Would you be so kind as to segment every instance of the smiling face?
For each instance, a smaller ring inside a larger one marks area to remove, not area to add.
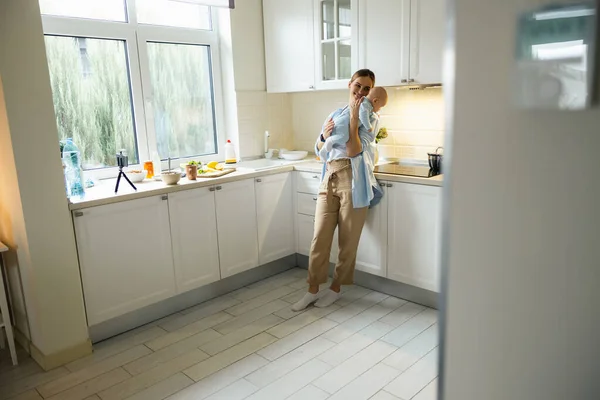
[[[350,93],[350,97],[354,99],[359,99],[367,95],[373,86],[373,81],[370,77],[366,76],[358,76],[348,84],[349,89]]]

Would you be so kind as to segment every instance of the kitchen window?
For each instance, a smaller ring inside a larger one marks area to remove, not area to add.
[[[129,157],[129,165],[138,165],[149,159],[157,152],[166,168],[168,158],[175,160],[174,165],[194,159],[205,161],[224,158],[219,128],[223,126],[217,11],[210,7],[183,0],[40,0],[46,47],[55,110],[60,140],[71,137],[80,150],[84,172],[96,178],[116,177],[117,172],[115,155],[123,148]]]

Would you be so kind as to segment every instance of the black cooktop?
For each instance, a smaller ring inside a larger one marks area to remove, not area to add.
[[[427,178],[437,176],[443,173],[440,171],[435,171],[427,166],[407,164],[395,163],[389,164],[384,164],[376,166],[374,170],[375,173],[391,174],[396,175],[401,175]]]

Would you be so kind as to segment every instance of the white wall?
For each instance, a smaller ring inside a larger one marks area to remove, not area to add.
[[[52,355],[86,343],[88,337],[73,229],[67,202],[57,140],[57,133],[39,9],[37,0],[3,0],[0,4],[0,76],[2,80],[5,107],[0,107],[0,143],[3,148],[2,173],[2,207],[10,213],[9,218],[12,232],[2,232],[17,249],[18,261],[23,284],[32,342],[44,355]],[[8,153],[12,150],[12,162]]]
[[[262,0],[246,0],[236,2],[236,9],[231,11],[231,33],[233,60],[233,67],[235,78],[235,88],[237,100],[238,135],[240,156],[244,158],[260,156],[264,154],[264,143],[265,131],[268,130],[271,136],[269,144],[271,148],[286,148],[290,149],[293,145],[292,140],[291,113],[290,100],[287,94],[266,94]]]
[[[431,88],[423,90],[412,90],[391,87],[386,89],[389,97],[387,106],[381,110],[381,126],[387,126],[389,137],[379,143],[379,152],[381,157],[388,157],[427,160],[427,152],[434,151],[436,147],[444,145],[444,105],[442,88]],[[316,138],[327,115],[332,111],[347,104],[348,91],[336,91],[308,92],[290,94],[293,118],[293,134],[294,144],[296,148],[312,151]]]
[[[599,150],[600,146],[600,108],[581,112],[520,111],[510,105],[515,16],[527,6],[540,5],[541,1],[454,0],[455,10],[455,54],[449,53],[449,73],[445,93],[449,105],[451,161],[451,171],[445,185],[449,222],[444,251],[447,270],[445,343],[443,372],[444,400],[591,400],[600,397],[600,219]]]

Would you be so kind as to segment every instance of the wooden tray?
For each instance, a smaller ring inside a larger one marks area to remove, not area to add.
[[[236,171],[236,169],[234,168],[226,168],[220,171],[216,171],[204,173],[198,173],[198,178],[211,178],[220,177]]]

